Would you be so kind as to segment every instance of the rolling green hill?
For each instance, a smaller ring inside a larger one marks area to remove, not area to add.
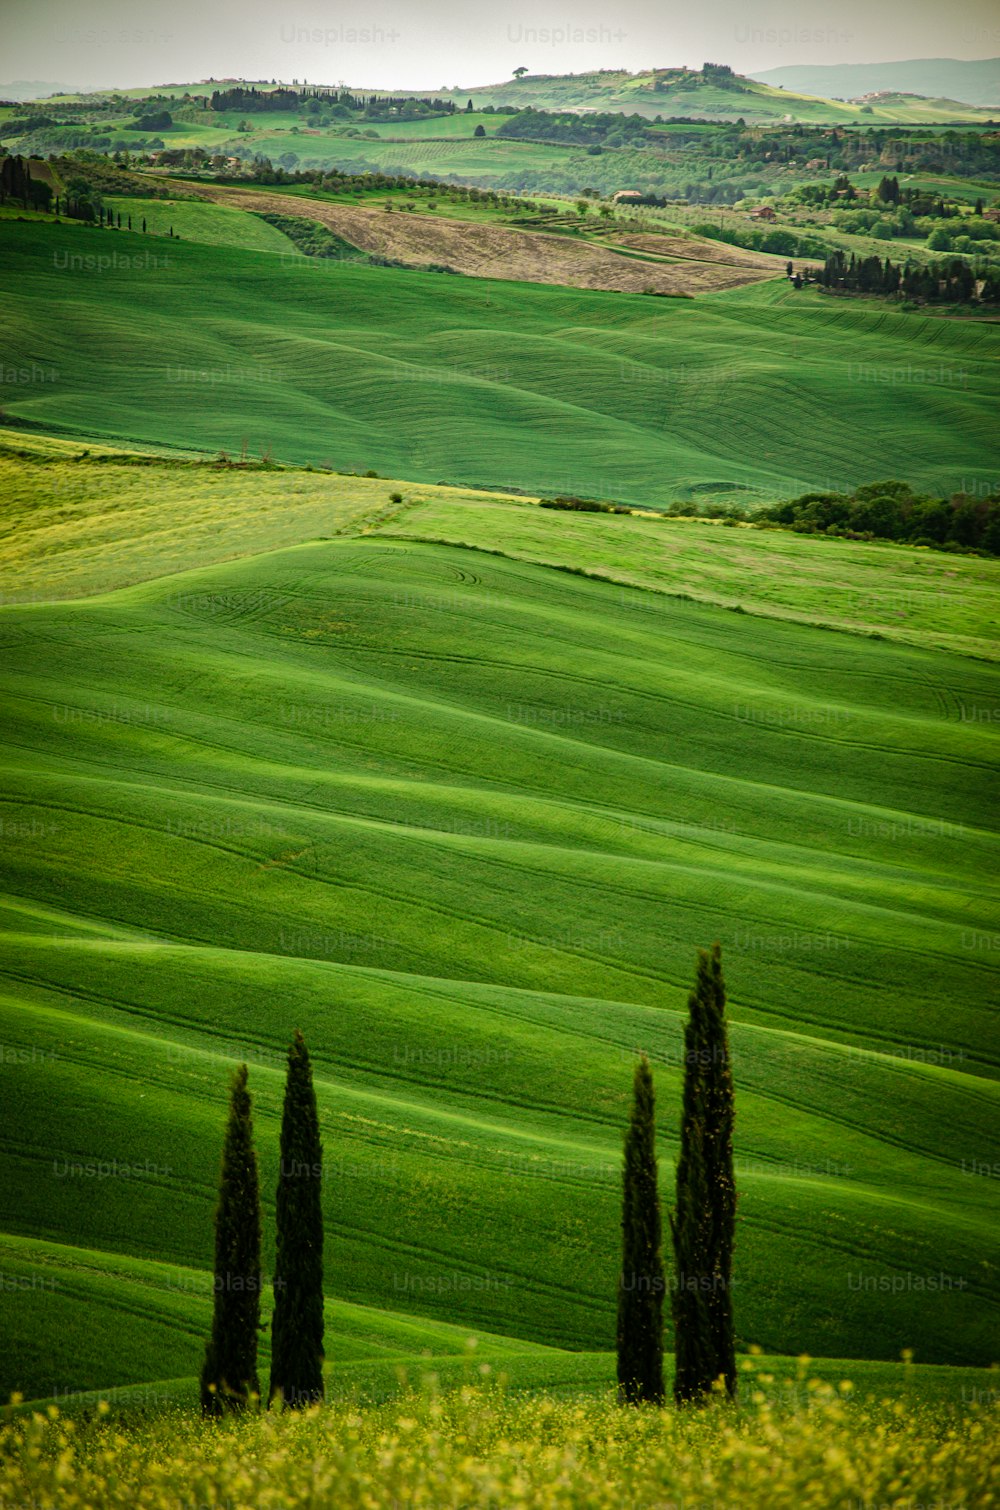
[[[659,299],[328,262],[66,226],[7,223],[0,244],[0,307],[10,330],[4,362],[26,378],[8,385],[4,404],[13,418],[86,436],[205,450],[271,447],[280,460],[321,462],[415,479],[597,495],[656,505],[699,494],[758,500],[818,487],[848,488],[886,473],[887,457],[914,483],[945,494],[995,480],[996,325],[889,311],[878,303],[794,293],[784,280],[695,300]]]
[[[172,229],[175,237],[226,247],[269,252],[295,257],[301,254],[287,236],[258,217],[221,205],[211,205],[192,200],[114,196],[104,196],[105,206],[122,215],[123,226],[129,214],[137,231],[145,218],[149,235],[167,236]]]
[[[817,551],[815,537],[638,512],[629,517],[548,511],[521,497],[371,478],[250,464],[245,468],[89,447],[85,457],[75,443],[8,429],[0,453],[0,565],[10,602],[54,601],[111,590],[200,565],[216,564],[314,537],[370,532],[480,548],[601,578],[623,588],[637,586],[754,613],[951,650],[985,659],[1000,659],[996,559],[893,545],[827,539]]]
[[[737,613],[454,545],[380,535],[377,514],[368,529],[69,602],[0,611],[4,700],[2,1076],[8,1110],[2,1149],[6,1348],[0,1386],[39,1395],[192,1376],[199,1363],[226,1072],[242,1057],[251,1064],[270,1243],[284,1044],[300,1025],[313,1053],[325,1147],[329,1353],[334,1367],[428,1353],[463,1368],[457,1331],[476,1331],[528,1381],[599,1381],[612,1340],[620,1138],[634,1053],[647,1050],[656,1068],[665,1184],[675,1146],[685,996],[697,943],[721,939],[730,983],[738,1104],[738,1314],[741,1339],[773,1351],[891,1359],[912,1344],[921,1360],[982,1365],[993,1361],[1000,1286],[989,1256],[996,1215],[998,1057],[994,1030],[997,843],[992,798],[996,670],[970,658]],[[621,538],[616,570],[639,570],[649,542]],[[89,1302],[74,1332],[71,1299]],[[564,559],[586,566],[586,541]],[[405,534],[406,515],[380,527]]]
[[[710,68],[699,70],[671,67],[635,71],[607,69],[571,74],[528,73],[523,78],[436,92],[437,97],[464,107],[471,97],[477,110],[486,105],[532,106],[537,109],[590,109],[632,112],[653,117],[658,114],[776,122],[784,120],[844,123],[951,121],[985,121],[990,111],[962,101],[964,97],[930,99],[917,96],[884,104],[874,101],[872,112],[863,112],[858,103],[824,97],[819,84],[811,94],[792,80],[771,82],[737,74],[726,76]],[[253,81],[214,81],[210,84],[174,84],[153,90],[121,90],[122,95],[141,96],[153,93],[179,97],[188,92],[206,97],[214,89],[236,82],[246,85]],[[235,127],[238,117],[231,112],[217,112]],[[401,90],[393,94],[416,97],[427,92]],[[922,95],[948,93],[938,88],[928,87]],[[887,86],[913,90],[912,82]],[[268,81],[255,81],[260,90],[271,87]],[[531,52],[530,36],[525,47]]]
[[[590,109],[620,111],[648,116],[687,116],[778,123],[783,121],[873,124],[877,122],[986,121],[990,111],[949,99],[923,100],[917,96],[881,103],[875,100],[867,111],[858,104],[821,97],[735,74],[727,79],[707,70],[658,68],[631,73],[619,69],[567,75],[527,74],[523,78],[443,95],[460,103],[471,96],[477,109],[486,104],[530,105],[537,109]]]

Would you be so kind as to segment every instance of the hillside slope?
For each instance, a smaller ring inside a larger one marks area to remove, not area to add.
[[[270,255],[142,236],[27,223],[9,225],[0,244],[0,310],[9,327],[6,362],[27,379],[10,387],[6,408],[15,419],[86,436],[209,451],[271,448],[276,457],[413,479],[587,494],[657,505],[700,494],[753,501],[829,487],[844,489],[886,474],[888,456],[913,484],[946,494],[995,482],[995,412],[1000,383],[996,324],[901,313],[874,301],[832,299],[773,282],[690,300],[662,299]]]
[[[228,1068],[250,1061],[266,1197],[274,1190],[284,1042],[301,1025],[313,1050],[327,1157],[328,1290],[341,1301],[573,1349],[606,1351],[612,1338],[620,1138],[634,1053],[645,1049],[656,1063],[665,1180],[674,1150],[685,994],[697,943],[722,939],[731,991],[738,1103],[739,1335],[775,1351],[893,1358],[908,1343],[927,1361],[990,1362],[1000,1294],[990,1253],[995,1187],[966,1166],[997,1161],[996,956],[987,948],[997,886],[967,878],[998,874],[991,771],[996,733],[962,711],[994,706],[996,671],[975,661],[724,612],[465,549],[369,536],[307,545],[70,604],[4,609],[0,616],[5,709],[3,1078],[7,1104],[0,1227],[59,1247],[53,1270],[21,1253],[45,1327],[61,1310],[71,1247],[205,1271]],[[138,1294],[106,1285],[78,1388],[136,1377],[116,1339]],[[202,1299],[180,1290],[174,1329],[147,1335],[149,1379],[196,1372]],[[28,1346],[6,1351],[2,1386],[48,1391]]]
[[[871,123],[872,119],[883,122],[986,120],[988,113],[959,99],[909,100],[874,104],[872,112],[863,112],[859,104],[827,97],[825,91],[805,91],[786,81],[771,82],[708,66],[700,70],[678,67],[656,67],[633,72],[611,69],[569,74],[529,73],[517,79],[443,92],[441,96],[463,106],[471,96],[477,109],[489,104],[552,109],[619,111],[653,117],[657,115],[757,122]]]

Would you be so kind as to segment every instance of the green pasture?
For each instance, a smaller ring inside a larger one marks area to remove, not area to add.
[[[70,226],[7,223],[0,249],[0,307],[8,321],[7,363],[28,379],[4,385],[4,407],[13,419],[95,438],[214,451],[270,450],[277,460],[320,463],[410,479],[607,497],[656,506],[703,496],[759,501],[816,488],[844,488],[885,475],[889,457],[911,483],[945,494],[995,487],[995,410],[999,391],[996,325],[889,309],[880,301],[839,300],[790,289],[785,280],[691,300],[659,299],[329,262]]]

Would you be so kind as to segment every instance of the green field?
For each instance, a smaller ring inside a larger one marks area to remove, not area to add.
[[[993,560],[948,556],[931,550],[831,540],[819,544],[796,535],[721,524],[635,516],[629,518],[581,513],[553,513],[516,500],[480,500],[474,509],[452,494],[442,493],[432,500],[418,502],[384,527],[398,537],[466,545],[602,578],[624,588],[638,586],[750,612],[957,651],[989,659],[1000,657],[1000,570]]]
[[[558,144],[536,143],[496,137],[475,138],[471,126],[461,136],[451,133],[436,134],[425,124],[422,134],[411,133],[401,140],[396,138],[397,126],[374,139],[347,136],[331,130],[299,135],[262,128],[252,138],[253,149],[277,162],[284,153],[293,152],[301,166],[335,167],[348,172],[381,172],[394,175],[451,179],[482,187],[504,183],[559,187],[566,176],[573,182],[605,182],[617,189],[635,166],[591,160],[580,150]],[[630,153],[648,173],[662,175],[667,165],[656,153]],[[176,145],[206,145],[193,139]]]
[[[149,235],[168,236],[171,229],[178,238],[226,247],[276,253],[296,257],[301,254],[288,237],[258,217],[223,205],[206,204],[188,200],[105,196],[104,205],[122,216],[123,227],[127,225],[126,217],[131,215],[134,229],[138,230],[145,218]]]
[[[183,197],[113,199],[151,234],[0,219],[0,649],[0,1083],[8,1113],[0,1146],[0,1390],[89,1415],[101,1395],[115,1408],[168,1414],[197,1461],[203,1441],[172,1413],[191,1404],[211,1313],[212,1220],[229,1075],[250,1064],[270,1270],[285,1046],[301,1026],[313,1057],[323,1138],[329,1415],[320,1451],[341,1452],[356,1408],[416,1384],[426,1392],[364,1418],[403,1438],[434,1419],[436,1386],[464,1386],[456,1440],[521,1442],[522,1475],[489,1490],[496,1504],[536,1503],[554,1442],[598,1443],[617,1473],[585,1503],[661,1504],[663,1491],[725,1499],[725,1474],[777,1454],[776,1510],[809,1502],[788,1464],[819,1449],[859,1505],[903,1492],[957,1504],[997,1377],[1000,1108],[997,763],[1000,710],[1000,564],[996,559],[764,529],[753,511],[779,498],[896,476],[938,494],[995,492],[998,323],[794,291],[785,280],[668,300],[307,258],[257,214]],[[737,1092],[735,1312],[746,1376],[738,1424],[719,1427],[716,1480],[689,1476],[706,1444],[665,1423],[658,1489],[634,1466],[629,1430],[610,1427],[622,1142],[636,1054],[648,1053],[657,1079],[661,1185],[669,1206],[677,1141],[686,1001],[697,947],[722,942]],[[475,153],[570,150],[461,138],[462,115],[439,140],[341,142],[364,153]],[[530,1453],[536,1408],[468,1393],[494,1378],[546,1398],[587,1396]],[[79,1480],[79,1504],[140,1502],[157,1427],[111,1485]],[[419,1464],[444,1451],[431,1504],[476,1502],[479,1492],[428,1427]],[[896,1483],[888,1440],[920,1420],[937,1443]],[[47,1503],[37,1457],[0,1484],[0,1504]],[[539,507],[555,492],[630,502],[633,514],[592,514]],[[896,1397],[910,1421],[838,1411],[850,1379],[855,1399]],[[216,1475],[194,1501],[241,1500],[219,1437]],[[738,502],[749,517],[725,522],[665,515],[704,502]],[[495,223],[505,208],[441,202],[441,214]]]
[[[5,708],[3,1076],[9,1114],[3,1188],[5,1356],[0,1387],[40,1396],[192,1377],[204,1336],[213,1193],[228,1071],[240,1057],[251,1063],[270,1249],[284,1042],[301,1025],[313,1052],[325,1146],[329,1351],[333,1373],[383,1389],[401,1360],[425,1354],[461,1378],[463,1333],[483,1333],[483,1354],[523,1383],[594,1385],[608,1378],[617,1244],[618,1157],[633,1055],[646,1049],[656,1066],[664,1179],[674,1154],[684,1001],[696,944],[721,939],[730,983],[738,1102],[738,1312],[740,1341],[773,1352],[892,1360],[909,1344],[924,1363],[992,1363],[1000,1290],[989,1252],[996,1216],[997,1058],[988,1003],[995,994],[994,667],[968,656],[762,618],[487,553],[508,548],[590,571],[589,521],[445,495],[388,518],[385,482],[265,473],[259,514],[226,543],[226,512],[248,510],[255,474],[217,474],[235,491],[230,505],[195,473],[196,517],[185,523],[176,481],[164,488],[163,533],[129,549],[130,487],[158,474],[104,466],[106,517],[86,494],[59,502],[27,551],[83,590],[100,588],[100,539],[111,568],[149,581],[75,602],[6,607],[0,615]],[[836,585],[846,546],[755,535],[761,568],[788,584],[812,553]],[[629,533],[598,549],[608,571],[678,586],[655,568],[646,531],[686,527],[621,519]],[[164,577],[196,551],[252,551],[278,528],[339,536]],[[477,551],[392,535],[442,531],[465,509]],[[946,630],[989,639],[989,609],[972,610]],[[887,591],[896,556],[913,579],[925,556],[885,549]],[[753,606],[752,574],[729,561],[733,589]],[[267,496],[285,491],[294,517],[282,523]],[[873,548],[854,589],[868,591],[878,568]],[[911,631],[934,640],[926,606]]]
[[[546,511],[525,498],[296,469],[220,467],[210,463],[141,457],[93,446],[83,458],[78,444],[9,430],[0,449],[0,569],[6,578],[8,602],[50,601],[105,592],[163,575],[294,544],[305,538],[376,530],[394,537],[473,547],[600,578],[623,588],[636,586],[744,611],[958,652],[989,660],[1000,658],[996,561],[879,542],[816,541],[793,533],[636,513],[628,517]]]
[[[18,379],[4,387],[4,406],[13,418],[92,437],[205,450],[271,447],[278,460],[321,462],[415,480],[589,494],[655,505],[704,494],[753,502],[817,487],[845,488],[885,474],[888,456],[911,482],[944,494],[996,485],[995,412],[998,391],[997,326],[988,322],[906,314],[874,302],[795,294],[784,280],[691,300],[661,299],[364,267],[139,236],[25,222],[5,225],[0,251],[0,303],[10,331],[4,360]],[[59,320],[50,318],[55,272]]]

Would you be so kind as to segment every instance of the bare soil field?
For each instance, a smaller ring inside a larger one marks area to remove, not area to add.
[[[436,219],[431,216],[301,198],[262,190],[185,183],[184,192],[248,211],[298,216],[316,221],[366,253],[390,257],[415,265],[443,264],[469,276],[564,285],[595,290],[682,295],[723,290],[772,277],[783,271],[785,259],[687,238],[651,235],[620,238],[624,248],[677,257],[677,262],[646,262],[582,240],[480,223]]]

